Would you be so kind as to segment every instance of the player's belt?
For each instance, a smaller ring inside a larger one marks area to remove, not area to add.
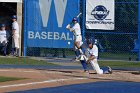
[[[81,34],[80,35],[76,35],[76,36],[80,36]]]

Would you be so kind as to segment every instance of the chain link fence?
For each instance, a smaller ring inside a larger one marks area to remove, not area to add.
[[[94,37],[97,41],[97,43],[99,50],[99,59],[114,60],[139,60],[137,59],[138,39],[137,41],[138,37],[138,0],[116,0],[115,3],[115,30],[108,31],[106,30],[87,30],[86,28],[84,35],[89,34]],[[74,52],[72,48],[46,48],[32,47],[28,47],[27,50],[27,56],[52,57],[73,58],[75,56]],[[82,11],[82,7],[86,7],[81,3],[81,9]],[[82,18],[81,19],[82,21]]]

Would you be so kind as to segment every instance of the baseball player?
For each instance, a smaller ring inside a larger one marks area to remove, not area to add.
[[[84,59],[81,59],[81,55],[85,54],[84,53],[82,47],[83,42],[82,41],[81,30],[80,26],[78,22],[78,20],[75,16],[72,20],[73,25],[71,28],[71,24],[68,24],[66,27],[71,33],[72,31],[75,38],[74,43],[74,48],[76,57],[76,61],[79,61],[79,59],[81,63],[84,70],[84,72],[88,72],[87,65],[87,64]]]
[[[4,56],[6,56],[6,52],[7,46],[9,35],[7,31],[5,29],[6,25],[5,27],[5,24],[1,24],[0,37],[0,46],[4,48],[2,49],[4,52]]]
[[[77,58],[79,58],[79,53],[77,52],[80,52],[80,54],[84,54],[83,53],[81,46],[83,44],[82,40],[81,31],[80,24],[79,26],[78,20],[75,16],[72,20],[73,25],[74,24],[72,28],[71,25],[72,24],[68,24],[66,27],[71,33],[72,31],[75,38],[74,42],[74,46],[75,52]]]
[[[95,43],[95,40],[93,39],[88,39],[87,41],[89,49],[88,47],[87,52],[87,56],[88,60],[87,58],[87,63],[90,63],[93,68],[96,72],[98,74],[104,74],[104,73],[108,74],[112,74],[112,70],[108,65],[107,69],[104,70],[100,68],[97,60],[98,56],[98,48]]]
[[[17,22],[17,17],[18,16],[14,15],[12,17],[13,24],[12,22],[12,53],[13,57],[14,55],[19,56],[19,26]]]

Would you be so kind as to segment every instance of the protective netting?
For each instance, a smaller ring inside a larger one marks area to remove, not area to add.
[[[90,35],[92,38],[92,36],[97,40],[97,44],[99,49],[99,59],[103,59],[120,60],[137,60],[138,44],[138,40],[137,42],[138,36],[138,0],[115,0],[115,30],[85,30],[84,35]],[[58,57],[71,58],[75,56],[74,52],[72,48],[42,48],[28,47],[27,50],[27,56],[37,56],[54,57]],[[81,9],[82,12],[83,10],[85,6],[82,2],[80,7]],[[80,19],[82,23],[82,16]],[[84,36],[83,39],[84,41]],[[83,26],[82,28],[84,28]]]

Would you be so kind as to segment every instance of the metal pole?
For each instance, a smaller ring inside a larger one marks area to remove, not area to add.
[[[86,7],[86,0],[82,0],[82,37],[86,36],[85,35],[85,19]],[[83,39],[84,39],[84,38],[83,37]]]
[[[139,44],[138,55],[138,61],[140,61],[140,0],[138,0],[138,40]]]
[[[22,52],[22,45],[21,47],[22,43],[21,45],[22,39],[22,3],[23,5],[22,1],[18,2],[17,3],[17,11],[18,21],[17,19],[19,26],[20,31],[19,35],[20,33],[19,43],[20,49],[19,54],[20,52],[19,56],[21,56]]]
[[[24,27],[23,25],[24,29],[23,27],[24,35],[24,45],[23,43],[24,47],[24,56],[27,56],[27,35],[26,22],[26,16],[27,18],[26,11],[27,13],[26,9],[27,7],[26,3],[27,5],[27,0],[25,0],[23,1],[24,5]]]

